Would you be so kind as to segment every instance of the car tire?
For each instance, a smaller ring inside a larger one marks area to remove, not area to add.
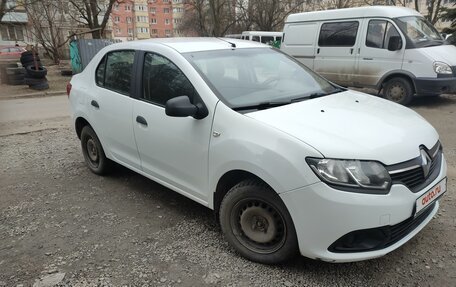
[[[86,163],[91,171],[96,174],[101,175],[107,174],[111,170],[112,166],[112,161],[106,157],[102,146],[96,134],[92,128],[88,124],[81,130],[81,145],[84,158]]]
[[[46,76],[45,78],[38,79],[34,78],[25,77],[24,79],[24,83],[30,86],[32,86],[44,83],[45,82],[47,82]]]
[[[222,201],[220,208],[220,225],[226,239],[241,255],[253,261],[265,264],[276,264],[290,259],[297,255],[298,247],[298,243],[295,228],[290,215],[285,205],[275,191],[270,188],[267,184],[258,180],[250,179],[241,182],[230,189]]]
[[[44,90],[49,89],[49,85],[47,81],[43,81],[43,82],[32,85],[29,85],[30,88],[36,90]]]
[[[7,68],[6,70],[6,74],[9,75],[16,75],[20,74],[23,75],[25,73],[25,69],[24,68],[20,68],[16,67],[17,68]]]
[[[16,79],[8,78],[7,83],[9,85],[23,85],[24,83],[24,78]]]
[[[23,64],[21,65],[25,65],[27,63],[34,62],[33,56],[31,51],[26,51],[21,54],[20,61]],[[36,61],[40,61],[39,55],[35,53],[35,59]]]
[[[47,74],[47,69],[41,66],[38,67],[38,70],[36,70],[34,65],[30,65],[32,66],[27,66],[26,69],[28,77],[32,78],[36,78],[39,79],[44,78]]]
[[[412,85],[409,80],[400,77],[396,77],[389,80],[385,83],[384,87],[384,91],[383,93],[385,98],[396,103],[404,105],[408,105],[412,100],[414,94]]]
[[[22,80],[23,82],[24,78],[24,74],[14,74],[12,75],[8,75],[8,80]]]

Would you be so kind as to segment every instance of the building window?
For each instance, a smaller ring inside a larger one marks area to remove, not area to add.
[[[170,9],[168,8],[164,8],[163,11],[163,13],[168,14],[170,11]]]
[[[17,26],[1,24],[1,36],[2,40],[9,41],[23,41],[24,39],[23,30],[23,26],[21,25]]]
[[[140,33],[148,33],[149,31],[149,29],[144,27],[139,27],[138,29],[137,27],[137,32]]]
[[[125,7],[125,11],[131,11],[131,6],[130,5],[126,5]]]
[[[114,5],[114,10],[117,11],[119,10],[119,5],[120,4],[116,3]]]
[[[132,28],[128,28],[128,35],[130,35],[130,37],[133,33],[133,29]]]
[[[156,29],[151,29],[151,34],[157,34],[158,32],[158,30]]]
[[[170,19],[165,19],[165,25],[169,25],[170,23]]]
[[[136,5],[135,8],[136,6],[136,11],[147,11],[146,6],[144,5]]]
[[[155,14],[156,12],[156,8],[155,7],[151,7],[150,9],[150,13]]]
[[[121,29],[120,28],[116,28],[116,34],[120,34],[121,33]]]
[[[115,16],[114,18],[114,22],[116,22],[116,23],[120,22],[120,17],[119,16]]]
[[[127,23],[131,23],[132,22],[132,18],[131,17],[127,17],[126,19]]]
[[[163,3],[169,3],[169,0],[163,0]]]
[[[136,17],[137,21],[138,22],[147,23],[148,21],[147,16],[138,16]]]
[[[180,18],[174,18],[173,20],[174,24],[178,24],[182,23],[182,19]]]
[[[150,20],[151,24],[157,24],[157,19],[155,18],[151,18],[151,22]]]
[[[167,30],[169,29],[165,30],[165,33],[166,37],[170,37],[171,35],[171,30]]]

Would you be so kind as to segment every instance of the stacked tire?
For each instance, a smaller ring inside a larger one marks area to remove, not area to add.
[[[26,77],[24,79],[24,83],[28,85],[31,89],[40,90],[44,90],[49,88],[49,86],[46,78],[47,72],[46,68],[42,66],[39,56],[31,51],[27,51],[22,53],[20,61],[25,69],[26,73]]]
[[[9,67],[6,68],[6,84],[11,85],[20,85],[24,84],[25,73],[26,73],[24,68],[18,67],[18,66],[14,64]]]

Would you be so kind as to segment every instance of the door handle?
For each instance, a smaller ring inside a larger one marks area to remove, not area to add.
[[[350,54],[353,54],[354,49],[352,47],[350,50]]]
[[[139,116],[138,117],[137,115],[136,120],[139,124],[145,125],[143,126],[148,126],[147,121],[143,118],[145,117]]]
[[[99,109],[99,104],[96,102],[98,101],[92,100],[91,103],[92,106],[98,109]]]
[[[317,54],[321,53],[320,52],[320,48],[317,48]]]
[[[373,58],[363,58],[363,60],[373,60]]]

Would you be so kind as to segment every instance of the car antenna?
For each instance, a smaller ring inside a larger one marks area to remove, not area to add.
[[[236,44],[232,42],[230,42],[222,38],[218,37],[216,38],[220,40],[228,43],[232,45],[231,46],[232,48],[236,48]]]

